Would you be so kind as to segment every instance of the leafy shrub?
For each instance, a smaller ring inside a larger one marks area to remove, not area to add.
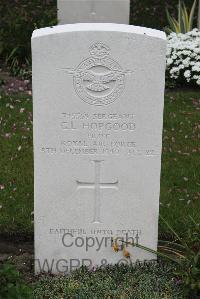
[[[22,0],[1,0],[0,5],[0,13],[1,17],[0,22],[0,54],[1,58],[9,64],[16,75],[22,64],[30,63],[31,57],[31,36],[34,29],[42,27],[50,26],[56,23],[56,0],[36,0],[32,1]]]
[[[177,20],[169,14],[169,12],[167,8],[166,11],[167,17],[169,24],[170,28],[167,27],[166,31],[169,33],[174,32],[179,33],[183,33],[190,32],[193,28],[194,14],[196,6],[196,0],[195,0],[189,13],[188,12],[184,2],[181,2],[181,0],[179,0],[178,9],[178,20]]]
[[[170,81],[174,81],[178,84],[184,84],[194,86],[200,85],[200,33],[197,29],[193,29],[192,31],[185,34],[181,34],[172,33],[168,36],[167,53],[167,77]]]
[[[14,266],[9,264],[4,264],[0,266],[0,298],[5,299],[31,299],[32,297],[32,292],[31,288],[26,285],[21,279],[20,277],[20,273],[16,270]]]
[[[143,26],[158,29],[163,29],[167,24],[167,18],[165,9],[167,5],[167,7],[171,15],[174,16],[176,15],[177,0],[131,0],[130,19],[130,23],[133,25]],[[187,8],[188,7],[192,7],[193,1],[195,0],[185,0],[184,2]],[[197,9],[195,12],[195,23],[197,19]]]

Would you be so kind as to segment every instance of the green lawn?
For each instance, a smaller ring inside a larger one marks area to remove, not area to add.
[[[166,220],[180,233],[184,233],[190,223],[188,215],[190,215],[198,222],[200,222],[200,203],[199,199],[200,195],[199,189],[200,189],[200,165],[198,154],[198,125],[200,106],[200,91],[188,92],[190,91],[178,92],[168,93],[165,98],[164,126],[163,141],[162,172],[161,180],[160,211]],[[25,95],[18,95],[6,96],[2,95],[0,101],[0,136],[1,157],[0,162],[0,232],[13,232],[28,233],[33,232],[33,164],[32,129],[32,102],[31,98]],[[167,233],[166,227],[160,224],[160,237]]]
[[[0,169],[0,220],[0,232],[33,232],[33,217],[32,213],[33,209],[33,157],[32,134],[32,101],[30,97],[23,95],[14,96],[1,96],[0,103],[0,119],[1,123],[0,130],[0,146],[1,150]]]
[[[162,165],[160,203],[160,212],[165,219],[179,232],[184,234],[186,229],[190,226],[191,222],[188,216],[192,216],[198,224],[200,221],[200,164],[198,144],[200,119],[200,91],[198,92],[179,92],[167,94],[165,98],[164,120],[163,143]],[[160,226],[160,233],[164,233],[167,227]]]

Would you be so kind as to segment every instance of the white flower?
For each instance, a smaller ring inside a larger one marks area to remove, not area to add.
[[[184,77],[187,78],[189,78],[191,76],[191,72],[188,70],[187,69],[184,73]]]
[[[173,63],[173,60],[170,58],[168,58],[167,61],[167,65],[169,65]]]
[[[200,86],[200,31],[197,29],[193,29],[192,31],[185,34],[179,33],[181,34],[171,33],[167,38],[167,52],[166,56],[167,70],[171,78],[178,79],[181,75],[181,78],[185,78],[186,81],[189,82],[192,80],[196,82]]]
[[[192,66],[192,71],[195,71],[200,72],[200,67],[196,64]]]

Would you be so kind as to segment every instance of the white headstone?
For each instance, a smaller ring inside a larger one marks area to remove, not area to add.
[[[68,272],[82,265],[92,266],[121,261],[128,262],[121,250],[116,253],[111,246],[112,240],[117,237],[127,239],[156,250],[157,246],[162,132],[165,61],[165,34],[161,31],[125,25],[109,24],[74,24],[41,29],[34,31],[32,39],[33,71],[34,135],[35,217],[35,272],[48,271],[47,262],[52,273]],[[151,259],[155,256],[139,248],[128,246],[131,261]]]
[[[107,22],[111,23],[129,24],[130,0],[57,0],[58,12],[58,23],[61,24],[80,23],[84,22],[88,23],[90,22],[94,23],[98,22],[103,23],[107,23]]]

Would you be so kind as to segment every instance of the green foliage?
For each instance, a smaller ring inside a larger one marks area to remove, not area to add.
[[[31,57],[31,36],[34,29],[44,27],[50,26],[56,24],[56,0],[36,0],[32,1],[22,0],[1,0],[0,5],[0,13],[1,17],[0,22],[0,54],[1,58],[9,64],[13,73],[19,75],[21,65],[26,64],[27,60],[30,65]]]
[[[178,20],[177,20],[169,14],[169,12],[167,8],[166,11],[167,19],[169,24],[169,28],[166,28],[166,32],[170,33],[172,32],[181,33],[185,33],[189,32],[193,29],[194,17],[195,10],[196,6],[196,0],[194,0],[190,13],[189,14],[186,8],[185,3],[180,0],[179,0],[178,9]]]
[[[20,61],[16,52],[17,52],[17,48],[14,48],[9,55],[6,56],[5,64],[9,67],[11,75],[18,77],[22,79],[31,79],[32,74],[31,67],[31,59],[26,57],[24,63],[20,62]]]
[[[172,275],[173,269],[171,265],[162,263],[163,262],[155,263],[150,262],[148,263],[136,263],[136,265],[118,265],[88,270],[86,268],[82,268],[73,272],[69,276],[59,277],[43,276],[35,286],[34,293],[34,298],[37,299],[46,298],[44,299],[78,298],[83,299],[87,298],[100,299],[109,299],[113,298],[118,299],[130,299],[128,298],[137,299],[183,299],[182,287],[176,284],[176,281]]]
[[[175,13],[174,8],[176,7],[178,0],[139,0],[141,1],[135,0],[131,0],[130,19],[130,23],[133,25],[143,26],[151,28],[160,29],[162,30],[167,24],[167,18],[165,8],[167,4],[167,6],[170,12]],[[191,7],[194,0],[185,0],[184,2],[187,7]],[[197,11],[195,11],[195,21],[196,23],[197,15]]]
[[[32,295],[32,289],[23,282],[20,277],[20,273],[16,270],[14,266],[9,264],[4,264],[0,265],[0,298],[5,299],[29,299],[33,298]]]
[[[33,155],[32,132],[32,102],[30,96],[25,95],[0,96],[0,115],[1,123],[0,132],[1,136],[0,141],[0,146],[2,150],[2,153],[0,161],[0,186],[1,190],[0,203],[1,208],[0,217],[0,232],[10,232],[27,233],[33,230],[33,215],[31,214],[33,210]]]
[[[189,227],[184,237],[181,237],[171,226],[165,219],[160,216],[162,220],[169,229],[173,233],[175,240],[174,242],[170,242],[162,241],[160,247],[165,254],[165,257],[170,257],[171,260],[171,254],[177,258],[174,261],[176,265],[176,269],[175,273],[183,284],[184,284],[185,290],[186,295],[192,294],[196,295],[200,295],[200,227],[190,215],[189,217],[193,225],[192,227]]]
[[[200,168],[200,162],[198,150],[198,132],[200,101],[200,91],[194,92],[182,90],[165,94],[165,101],[164,114],[163,135],[162,158],[161,169],[160,212],[167,221],[179,234],[184,235],[191,222],[188,215],[190,215],[200,223],[200,198],[199,194]],[[161,239],[168,239],[169,236],[172,237],[171,231],[160,221],[159,231]],[[181,220],[179,219],[184,219],[184,226]]]
[[[175,264],[174,275],[176,275],[178,281],[183,285],[186,296],[191,295],[200,295],[200,227],[190,215],[189,217],[192,222],[193,226],[187,230],[187,232],[184,237],[181,237],[165,219],[160,215],[161,219],[171,232],[174,237],[174,241],[160,241],[157,252],[140,244],[133,244],[129,242],[123,242],[125,243],[139,248],[158,255],[159,256],[173,262]]]

